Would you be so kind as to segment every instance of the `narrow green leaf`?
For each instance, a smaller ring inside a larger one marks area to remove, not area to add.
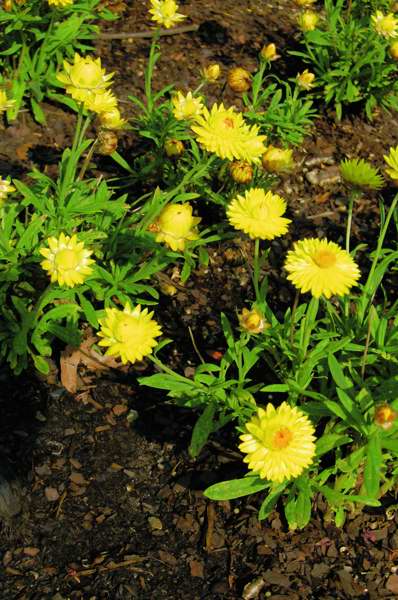
[[[369,497],[377,499],[379,492],[381,470],[383,463],[383,459],[381,447],[381,443],[379,431],[376,431],[370,438],[367,447],[366,465],[364,471],[364,481],[366,492]]]
[[[263,490],[270,484],[256,476],[249,476],[244,478],[226,481],[215,484],[209,487],[204,491],[204,495],[211,500],[228,500],[243,497]]]
[[[216,411],[216,405],[213,403],[208,404],[203,412],[198,419],[194,427],[189,448],[189,453],[192,458],[198,456],[201,450],[206,443],[210,435],[214,429],[214,418]]]
[[[328,365],[332,376],[334,381],[340,388],[344,390],[349,389],[353,387],[352,381],[345,376],[342,368],[334,355],[335,354],[328,354]]]

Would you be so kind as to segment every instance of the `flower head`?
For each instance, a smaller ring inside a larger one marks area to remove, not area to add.
[[[270,328],[270,324],[266,321],[264,316],[257,307],[253,307],[250,311],[246,308],[243,308],[241,314],[238,315],[239,323],[241,328],[247,331],[252,334],[256,334],[261,333],[266,329]]]
[[[165,243],[174,251],[184,251],[186,242],[198,239],[199,236],[197,228],[197,224],[201,221],[201,217],[194,217],[192,214],[192,207],[189,203],[181,204],[170,204],[163,209],[158,218],[150,227],[150,230],[156,232],[156,241]]]
[[[356,158],[356,159],[345,160],[340,163],[340,169],[341,175],[346,182],[350,183],[355,187],[371,189],[379,189],[384,185],[383,177],[379,174],[378,170],[365,160]]]
[[[140,304],[133,309],[128,302],[123,311],[113,308],[105,308],[106,316],[99,320],[101,328],[98,334],[102,339],[98,343],[99,346],[108,347],[106,354],[108,355],[120,357],[123,364],[129,362],[133,363],[150,354],[152,350],[157,344],[155,338],[161,335],[161,328],[153,318],[152,320],[153,312],[149,313],[147,308],[142,310]]]
[[[184,151],[184,145],[182,141],[177,139],[171,138],[167,140],[166,140],[164,145],[164,149],[166,154],[169,158],[173,158],[178,157],[182,155]]]
[[[301,7],[306,6],[310,6],[316,2],[316,0],[294,0],[296,4],[297,5]]]
[[[71,237],[61,233],[58,239],[54,237],[50,237],[47,241],[49,248],[40,248],[39,253],[46,258],[41,262],[41,266],[46,270],[51,277],[51,282],[56,282],[62,286],[72,287],[83,283],[86,277],[92,273],[92,269],[89,265],[95,262],[89,258],[93,252],[84,248],[84,242],[78,242],[76,234]]]
[[[258,127],[254,125],[250,127],[244,122],[243,115],[234,111],[232,107],[226,109],[222,103],[220,105],[214,104],[210,112],[205,107],[202,114],[196,118],[195,123],[191,129],[196,133],[198,142],[207,150],[214,153],[221,158],[235,159],[245,160],[250,163],[259,161],[260,157],[265,150],[264,143],[266,136],[258,134]]]
[[[248,455],[243,459],[252,471],[261,477],[277,483],[297,477],[312,463],[315,453],[315,443],[314,428],[306,415],[296,407],[291,407],[284,401],[277,409],[270,402],[265,409],[259,407],[257,412],[245,426],[246,432],[240,438],[242,442],[239,446],[240,450]]]
[[[6,179],[2,179],[0,176],[0,207],[3,205],[6,199],[8,194],[14,191],[15,191],[15,187],[11,185],[9,181]]]
[[[278,59],[281,55],[278,55],[276,50],[276,46],[274,43],[270,43],[262,48],[260,52],[260,57],[265,60],[269,61],[273,61]]]
[[[188,92],[185,97],[179,90],[172,99],[172,103],[174,107],[173,112],[174,117],[178,120],[188,120],[198,116],[203,112],[204,106],[201,98],[195,98],[192,94],[192,92]]]
[[[359,268],[350,255],[336,244],[325,239],[321,240],[314,238],[307,238],[295,243],[293,250],[288,252],[285,267],[289,274],[288,279],[303,293],[310,291],[314,297],[318,298],[322,295],[329,299],[332,295],[344,296],[354,284],[355,285],[360,276]]]
[[[387,404],[382,404],[377,406],[375,412],[374,419],[377,425],[381,427],[386,430],[388,430],[393,426],[394,422],[398,417],[398,413]]]
[[[244,196],[238,195],[230,204],[227,210],[227,216],[232,226],[239,230],[243,231],[253,239],[257,238],[271,240],[286,233],[291,220],[286,218],[282,217],[286,209],[286,202],[279,196],[269,191],[266,194],[262,188],[253,188],[246,191]]]
[[[72,4],[74,0],[47,0],[49,5],[49,6],[53,6],[62,8],[68,6]]]
[[[390,176],[391,179],[398,180],[398,145],[394,148],[390,148],[390,151],[388,155],[384,155],[384,159],[387,164],[390,168],[386,169],[386,173]]]
[[[109,90],[103,90],[97,93],[92,93],[88,92],[82,95],[80,99],[83,103],[85,108],[89,110],[98,114],[108,113],[112,113],[117,107],[117,99],[113,93]]]
[[[243,184],[247,184],[252,180],[253,176],[253,168],[248,162],[242,161],[235,161],[229,164],[229,171],[232,178],[236,183]]]
[[[0,89],[0,114],[6,111],[10,108],[12,108],[15,103],[15,100],[9,99],[8,98],[6,93],[5,90]]]
[[[113,73],[107,74],[101,66],[101,58],[95,59],[89,56],[83,57],[75,52],[73,65],[65,60],[63,63],[64,71],[57,74],[57,79],[65,86],[66,92],[70,94],[75,100],[82,101],[88,100],[104,90],[111,85],[110,79],[113,77]]]
[[[319,18],[318,14],[313,11],[307,10],[300,14],[297,19],[298,24],[300,28],[303,32],[312,31],[316,28],[317,24],[318,24]]]
[[[186,16],[177,12],[178,10],[178,6],[175,0],[150,0],[151,6],[152,8],[148,11],[152,16],[151,18],[157,25],[162,26],[168,29],[172,27],[186,18]]]
[[[398,36],[398,19],[396,19],[393,13],[385,15],[378,9],[375,14],[371,18],[372,23],[375,30],[378,34],[386,38],[393,38]]]
[[[95,150],[100,154],[105,155],[111,155],[117,150],[118,144],[118,139],[117,135],[114,130],[106,129],[100,129],[98,136],[98,145]]]
[[[251,86],[251,76],[249,72],[245,69],[241,67],[237,67],[229,70],[227,77],[227,81],[229,86],[234,92],[241,93],[245,92],[249,90]]]
[[[315,75],[311,72],[309,72],[307,68],[301,73],[300,73],[296,76],[296,80],[299,87],[306,90],[310,90],[314,85]]]
[[[221,73],[221,69],[219,64],[217,63],[213,63],[204,68],[203,67],[202,74],[204,79],[209,83],[215,83],[219,78]]]
[[[115,130],[122,129],[126,126],[127,122],[126,120],[122,118],[119,110],[116,106],[110,110],[104,112],[100,112],[99,117],[101,126],[107,129]]]
[[[281,149],[270,145],[262,157],[262,164],[265,170],[272,173],[281,173],[290,171],[294,165],[293,156],[293,151],[290,149]]]

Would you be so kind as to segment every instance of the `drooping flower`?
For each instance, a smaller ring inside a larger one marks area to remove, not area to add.
[[[241,313],[238,316],[240,327],[245,330],[252,334],[256,334],[261,333],[266,329],[270,328],[270,324],[266,320],[263,314],[257,307],[253,307],[250,311],[246,308],[243,308]]]
[[[246,432],[240,436],[241,443],[238,448],[247,455],[244,459],[250,470],[257,474],[262,478],[278,483],[297,477],[312,463],[315,453],[315,444],[314,427],[305,414],[296,407],[291,407],[284,401],[277,409],[270,402],[265,409],[259,407],[257,412],[245,426]]]
[[[156,233],[156,242],[163,242],[174,251],[184,251],[187,242],[198,239],[199,236],[197,226],[201,218],[192,216],[192,207],[189,203],[181,204],[170,204],[164,208],[154,223],[150,226],[150,230]]]
[[[63,8],[72,4],[74,0],[47,0],[49,5],[49,6],[53,6]]]
[[[384,14],[378,9],[375,14],[371,18],[372,23],[375,30],[378,34],[386,38],[394,38],[398,36],[398,19],[396,19],[393,13]]]
[[[89,56],[83,57],[76,53],[72,64],[65,60],[63,63],[64,70],[57,74],[57,79],[65,86],[66,92],[70,94],[75,100],[86,101],[90,98],[93,98],[97,94],[102,92],[111,85],[111,80],[113,73],[107,74],[101,66],[101,58],[95,59]]]
[[[251,76],[249,72],[245,69],[241,67],[236,67],[231,69],[228,73],[227,78],[227,82],[229,86],[234,92],[241,93],[248,91],[251,87]]]
[[[310,90],[314,85],[315,75],[311,72],[309,72],[307,68],[301,73],[300,73],[296,76],[296,80],[299,87],[306,90]]]
[[[172,98],[172,103],[174,107],[173,112],[174,117],[178,120],[188,120],[198,116],[203,112],[204,106],[201,98],[195,98],[192,94],[192,92],[188,92],[185,97],[182,92],[178,91]]]
[[[267,147],[266,151],[262,157],[262,164],[265,170],[272,173],[281,173],[290,171],[294,167],[293,155],[293,151],[290,149],[283,149],[275,147],[271,145]]]
[[[2,206],[7,198],[7,195],[12,192],[15,191],[15,187],[11,185],[9,181],[0,177],[0,207]]]
[[[4,89],[0,89],[0,114],[7,111],[10,107],[11,109],[15,103],[15,100],[11,99],[8,98],[6,93]]]
[[[202,73],[203,77],[207,83],[216,83],[219,78],[221,73],[221,69],[219,64],[217,63],[213,63],[203,68]]]
[[[386,172],[390,177],[390,178],[394,180],[398,180],[398,145],[394,148],[390,148],[389,155],[384,155],[384,159],[387,164],[390,168],[386,168]]]
[[[260,57],[265,60],[269,61],[273,61],[278,59],[281,55],[278,55],[276,50],[276,46],[274,43],[270,43],[262,48],[260,52]]]
[[[229,164],[229,171],[232,178],[236,183],[243,184],[247,184],[252,180],[253,176],[253,168],[248,162],[242,161],[235,161]]]
[[[46,258],[41,263],[42,268],[47,271],[51,278],[51,282],[56,282],[62,286],[72,287],[83,283],[87,276],[93,272],[90,266],[95,261],[89,258],[93,251],[84,248],[84,242],[78,242],[76,234],[71,237],[61,233],[58,239],[54,237],[50,237],[47,241],[49,248],[40,248],[39,253]]]
[[[117,150],[118,144],[118,137],[114,130],[106,129],[100,129],[98,133],[98,144],[95,149],[97,153],[108,156],[113,154]]]
[[[115,130],[122,129],[126,126],[127,122],[126,120],[122,118],[119,110],[116,106],[110,110],[100,113],[99,116],[101,126],[107,129]]]
[[[182,21],[186,16],[177,12],[178,10],[178,6],[175,0],[150,0],[151,6],[152,8],[148,11],[152,16],[151,18],[157,25],[162,26],[168,29],[172,27]]]
[[[208,108],[204,108],[202,115],[196,118],[195,123],[191,128],[195,132],[198,142],[207,150],[214,153],[221,158],[236,159],[245,160],[250,163],[254,162],[258,162],[265,149],[264,142],[267,136],[259,135],[257,126],[248,126],[244,121],[242,113],[236,113],[233,107],[226,109],[222,103],[220,105],[214,104],[209,112]]]
[[[344,296],[356,284],[360,276],[360,270],[350,255],[336,244],[325,239],[308,238],[295,242],[293,250],[288,252],[285,267],[289,274],[288,279],[303,293],[310,291],[313,296],[318,298],[322,295],[329,299],[332,295]]]
[[[246,191],[244,196],[239,195],[232,201],[227,209],[227,214],[229,221],[233,227],[246,233],[253,239],[257,238],[271,240],[286,233],[291,220],[286,218],[282,217],[286,209],[286,202],[280,196],[269,191],[266,194],[262,188],[253,188]]]
[[[307,10],[302,13],[298,16],[297,20],[299,27],[303,32],[312,31],[316,28],[319,21],[319,15],[313,11]]]
[[[113,356],[119,357],[124,365],[128,362],[133,363],[140,360],[151,353],[153,348],[157,345],[155,338],[162,334],[161,329],[157,322],[152,318],[153,312],[149,313],[147,308],[142,310],[140,304],[133,308],[127,303],[124,308],[123,311],[115,308],[105,308],[106,317],[99,319],[101,328],[98,334],[102,339],[98,343],[99,346],[108,347],[106,354]]]
[[[383,185],[384,181],[382,176],[379,174],[378,169],[372,166],[371,164],[364,160],[355,158],[356,159],[345,159],[340,164],[340,170],[342,178],[347,182],[356,187],[371,189],[380,189]]]

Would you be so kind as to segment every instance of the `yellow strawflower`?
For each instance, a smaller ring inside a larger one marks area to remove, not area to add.
[[[49,5],[49,6],[53,6],[62,8],[70,5],[73,4],[73,0],[47,0]]]
[[[384,429],[387,430],[391,429],[398,416],[398,413],[387,404],[383,404],[376,407],[374,418],[377,425],[378,425]]]
[[[110,113],[116,109],[117,109],[117,99],[114,95],[110,90],[103,90],[97,93],[92,93],[88,92],[80,96],[80,100],[83,101],[84,107],[89,110],[98,114],[105,113]]]
[[[319,20],[319,16],[313,11],[305,11],[298,16],[297,21],[300,28],[303,32],[311,31],[315,29],[317,25]]]
[[[10,108],[15,104],[15,100],[11,100],[7,98],[7,94],[4,90],[0,89],[0,114],[6,111]]]
[[[301,7],[305,6],[309,6],[315,3],[317,1],[315,0],[294,0],[297,5]]]
[[[286,233],[291,220],[286,218],[282,217],[286,209],[286,202],[279,196],[269,191],[266,194],[262,188],[253,188],[246,191],[244,196],[238,195],[229,205],[227,209],[227,214],[229,221],[234,228],[243,231],[253,239],[257,238],[271,240]]]
[[[229,171],[232,178],[236,183],[243,184],[247,184],[252,180],[253,176],[253,167],[248,163],[244,161],[235,161],[229,164]]]
[[[155,222],[150,226],[150,230],[157,233],[156,238],[156,242],[163,242],[174,251],[184,251],[187,241],[196,240],[199,236],[197,226],[201,218],[192,216],[192,206],[187,203],[183,204],[170,204],[164,208]]]
[[[39,253],[46,258],[41,263],[42,268],[47,271],[51,278],[51,282],[56,282],[62,286],[72,287],[83,283],[87,276],[92,273],[92,269],[89,265],[95,262],[89,258],[93,251],[85,249],[84,242],[78,242],[76,234],[71,237],[61,233],[58,239],[54,237],[50,237],[47,241],[49,248],[40,248]]]
[[[238,448],[247,455],[244,459],[250,470],[257,474],[262,478],[278,483],[297,477],[312,463],[315,453],[315,431],[313,426],[306,415],[296,407],[291,407],[284,401],[277,409],[270,402],[265,409],[259,407],[257,412],[245,426],[246,432],[240,436],[241,443]]]
[[[186,18],[186,16],[177,12],[178,10],[178,6],[175,0],[149,0],[152,8],[148,11],[152,15],[151,19],[157,24],[166,28],[167,29],[172,27]]]
[[[260,52],[260,57],[268,61],[273,61],[279,58],[281,56],[277,54],[276,47],[277,46],[273,43],[271,43],[265,46],[264,46]]]
[[[314,85],[315,75],[311,72],[309,72],[307,68],[301,73],[300,73],[296,76],[296,80],[299,87],[306,90],[310,90]]]
[[[371,18],[372,23],[375,30],[378,34],[386,38],[392,38],[397,37],[398,33],[398,21],[395,17],[393,13],[385,15],[378,9],[375,14]]]
[[[228,73],[227,78],[227,82],[229,86],[234,92],[241,93],[248,91],[251,87],[251,74],[245,69],[241,67],[236,67],[231,69]]]
[[[214,104],[211,111],[204,107],[202,115],[196,118],[195,123],[192,128],[197,137],[197,141],[207,150],[214,153],[221,158],[245,160],[250,163],[254,162],[258,162],[265,149],[264,142],[267,136],[259,135],[257,126],[253,126],[249,127],[244,121],[242,113],[236,113],[233,107],[226,109],[222,103],[220,105]]]
[[[184,145],[182,141],[177,139],[172,138],[165,141],[164,148],[166,154],[169,158],[173,158],[178,157],[182,155],[184,151]]]
[[[204,106],[201,98],[195,98],[192,94],[192,92],[188,92],[186,96],[181,92],[179,90],[172,99],[173,109],[173,113],[174,117],[178,120],[188,120],[198,116],[203,112]]]
[[[262,157],[262,164],[265,170],[272,173],[281,173],[290,171],[294,165],[293,156],[292,157],[293,151],[290,149],[281,149],[270,145]]]
[[[111,85],[110,81],[114,73],[107,74],[101,66],[101,58],[95,59],[89,56],[84,58],[75,52],[73,65],[65,60],[63,63],[64,71],[57,74],[57,79],[65,86],[66,92],[70,94],[75,100],[86,101],[94,98],[94,95],[102,92]]]
[[[390,178],[394,180],[398,180],[398,145],[394,148],[390,148],[390,151],[388,155],[384,155],[384,159],[387,164],[390,168],[386,168],[386,172],[390,177]]]
[[[219,78],[221,74],[221,69],[219,64],[217,63],[213,63],[204,68],[203,67],[202,74],[204,79],[209,83],[215,83]]]
[[[270,328],[270,324],[266,321],[264,316],[257,307],[253,307],[250,311],[246,308],[243,308],[241,314],[238,315],[239,323],[241,328],[247,331],[252,334],[256,334],[261,333],[266,329]]]
[[[98,343],[99,346],[108,347],[106,354],[113,356],[119,357],[124,365],[128,362],[133,363],[150,354],[152,350],[157,344],[155,338],[162,334],[161,329],[155,320],[152,319],[153,312],[149,313],[147,308],[141,310],[140,304],[133,309],[128,302],[123,311],[115,308],[105,308],[106,316],[99,320],[101,328],[98,334],[102,338]]]
[[[116,106],[110,110],[100,113],[99,116],[101,126],[107,129],[115,130],[124,128],[128,122],[122,118],[119,110]]]
[[[0,207],[2,206],[7,198],[7,195],[11,192],[15,191],[15,187],[11,185],[9,181],[0,177]]]
[[[289,274],[288,279],[303,293],[310,291],[315,298],[322,296],[329,298],[333,295],[343,296],[356,284],[360,276],[359,268],[350,255],[336,244],[325,239],[321,240],[314,238],[307,238],[295,243],[293,250],[288,252],[285,267]]]

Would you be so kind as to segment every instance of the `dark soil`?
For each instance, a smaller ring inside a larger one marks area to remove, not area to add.
[[[194,417],[191,412],[168,404],[162,395],[137,385],[136,377],[150,369],[145,363],[126,372],[89,377],[83,372],[80,392],[73,397],[59,387],[56,366],[51,380],[41,382],[24,374],[15,380],[4,371],[0,373],[0,452],[3,476],[14,484],[0,495],[0,502],[7,503],[9,514],[1,526],[0,551],[0,598],[25,600],[110,599],[215,599],[327,600],[339,598],[392,599],[398,595],[398,515],[393,504],[389,509],[352,514],[341,531],[329,522],[326,507],[317,499],[311,524],[303,531],[289,532],[278,509],[265,524],[257,521],[257,509],[261,498],[251,497],[231,502],[214,503],[204,499],[203,490],[213,482],[244,474],[241,459],[229,430],[212,439],[195,462],[187,453]],[[295,6],[289,1],[261,2],[228,0],[185,0],[180,8],[199,28],[198,32],[162,38],[162,58],[155,75],[158,88],[170,82],[187,91],[197,85],[199,68],[212,61],[255,69],[257,53],[264,43],[275,42],[281,51],[294,43]],[[336,125],[332,113],[321,116],[303,146],[296,151],[297,173],[284,179],[278,188],[287,200],[296,226],[292,238],[323,233],[341,243],[347,203],[336,165],[342,158],[360,156],[382,165],[382,155],[398,141],[397,117],[380,113],[371,124],[352,114]],[[172,298],[164,297],[159,311],[165,331],[175,342],[170,348],[170,362],[187,373],[198,361],[187,329],[191,327],[201,352],[213,357],[224,348],[218,315],[222,309],[231,316],[250,299],[249,278],[241,256],[247,251],[238,238],[211,249],[210,267],[194,273],[186,288]],[[23,178],[33,166],[53,174],[59,155],[73,134],[74,116],[53,105],[46,106],[48,125],[44,129],[33,123],[27,113],[0,134],[0,174]],[[150,40],[100,40],[97,47],[106,68],[116,71],[116,88],[126,114],[132,114],[127,95],[141,93]],[[378,224],[378,197],[368,193],[360,202],[353,225],[354,240],[372,244]],[[119,22],[105,25],[108,30],[138,31],[149,28],[146,1],[134,2],[127,8]],[[272,294],[282,307],[291,301],[291,290],[277,269],[271,272]],[[130,132],[121,138],[121,152],[127,152],[133,142]],[[288,239],[271,245],[276,263]],[[227,96],[226,102],[239,104],[239,99]],[[281,73],[292,67],[282,61]],[[271,377],[264,371],[264,382]]]

